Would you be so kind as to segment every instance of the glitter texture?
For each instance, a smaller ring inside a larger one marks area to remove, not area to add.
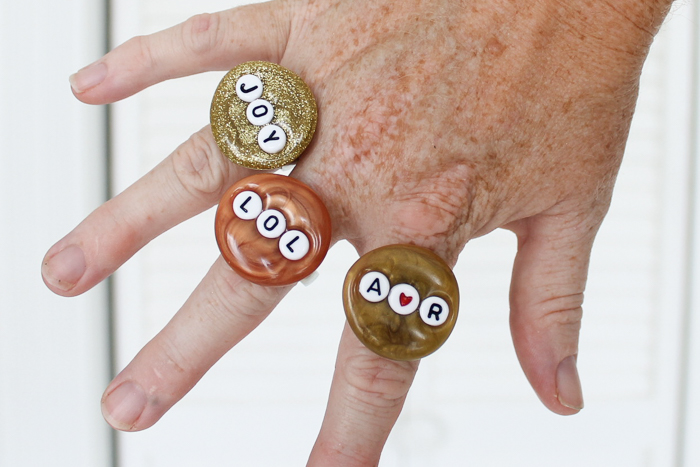
[[[215,93],[212,103],[210,116],[212,132],[222,153],[232,161],[245,167],[262,170],[279,168],[292,162],[300,156],[312,139],[317,123],[317,110],[315,100],[310,90],[300,77],[284,67],[268,62],[254,61],[240,64],[224,76]],[[258,144],[257,137],[262,126],[251,125],[246,116],[247,103],[237,96],[235,87],[238,79],[247,73],[260,78],[263,84],[263,93],[261,98],[270,102],[274,109],[274,116],[270,124],[278,125],[286,132],[287,143],[284,149],[276,154],[269,154],[263,151]]]

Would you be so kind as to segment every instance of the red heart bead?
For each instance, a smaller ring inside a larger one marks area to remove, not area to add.
[[[403,308],[404,307],[411,303],[413,299],[413,297],[408,296],[403,293],[401,293],[399,299],[400,304]]]

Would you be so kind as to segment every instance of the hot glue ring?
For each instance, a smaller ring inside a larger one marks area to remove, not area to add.
[[[296,160],[309,144],[315,131],[317,120],[317,109],[313,94],[301,78],[288,69],[273,63],[256,61],[240,64],[224,76],[215,93],[211,107],[211,128],[217,144],[224,155],[237,164],[254,169],[276,169]]]
[[[308,186],[297,180],[286,176],[271,174],[258,174],[243,179],[229,188],[222,198],[216,214],[215,229],[217,243],[224,259],[241,277],[258,284],[268,286],[279,286],[291,284],[304,279],[316,270],[323,260],[330,246],[331,226],[329,213],[320,198]]]
[[[343,301],[347,320],[359,340],[372,351],[384,357],[394,360],[414,360],[422,358],[434,352],[446,341],[453,329],[457,318],[459,305],[459,293],[457,281],[450,267],[439,257],[427,249],[410,245],[391,245],[376,249],[364,255],[351,267],[344,282]]]

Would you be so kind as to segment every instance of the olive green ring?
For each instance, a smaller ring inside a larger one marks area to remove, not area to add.
[[[379,355],[394,360],[403,361],[420,359],[432,353],[444,344],[455,326],[459,309],[459,293],[458,284],[453,272],[447,263],[430,250],[412,245],[389,245],[374,250],[362,256],[350,269],[345,279],[343,293],[343,303],[348,323],[359,340],[368,348]],[[364,275],[374,271],[384,274],[392,286],[399,284],[408,284],[415,288],[422,301],[431,296],[443,299],[449,305],[450,313],[445,323],[435,327],[424,323],[420,317],[418,311],[405,315],[400,315],[392,310],[386,299],[374,304],[363,298],[359,289],[361,280]]]

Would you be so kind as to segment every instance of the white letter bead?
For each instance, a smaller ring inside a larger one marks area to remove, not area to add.
[[[391,289],[388,298],[388,302],[393,311],[397,313],[397,314],[406,315],[413,313],[418,307],[420,303],[420,298],[417,290],[413,286],[406,284],[398,284]]]
[[[269,125],[263,127],[258,134],[258,144],[263,151],[269,154],[276,154],[282,151],[285,147],[287,138],[283,129],[276,125]]]
[[[247,118],[251,124],[258,126],[265,125],[271,121],[274,115],[274,110],[271,103],[263,99],[257,99],[249,104],[246,111]]]
[[[390,287],[390,283],[388,279],[383,273],[372,271],[365,274],[360,281],[359,288],[360,293],[365,300],[374,303],[382,301],[389,295]]]
[[[262,212],[257,219],[256,223],[259,233],[266,238],[272,239],[280,237],[286,231],[286,220],[283,214],[279,211],[270,209]]]
[[[236,93],[240,99],[246,102],[251,102],[261,97],[263,92],[263,85],[261,79],[254,75],[243,75],[237,80],[236,87]]]
[[[234,214],[239,218],[243,220],[254,220],[262,211],[262,200],[257,193],[250,191],[243,191],[234,198],[233,205]]]
[[[308,237],[303,232],[296,230],[291,230],[284,233],[280,239],[279,248],[282,255],[289,260],[295,261],[303,258],[309,252],[310,244]]]
[[[446,322],[450,312],[447,302],[441,298],[437,297],[429,297],[421,303],[419,314],[422,320],[427,324],[431,326],[438,326]]]

